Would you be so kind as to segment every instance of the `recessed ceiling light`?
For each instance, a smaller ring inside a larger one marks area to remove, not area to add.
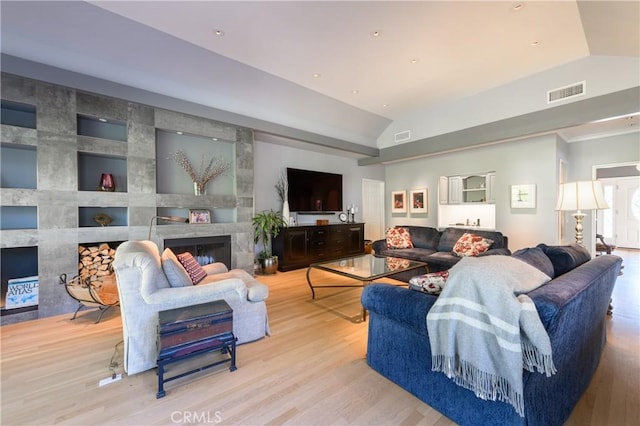
[[[353,91],[352,89],[352,94],[359,94],[359,90],[355,89]]]
[[[321,74],[317,72],[314,72],[312,75],[313,78],[320,78],[321,76]]]
[[[516,3],[512,8],[512,10],[517,11],[522,10],[524,8],[524,4],[522,3]]]
[[[390,104],[386,104],[386,103],[382,105],[383,108],[387,108],[389,105]]]
[[[107,122],[107,119],[103,118],[99,118],[98,120],[102,122]]]
[[[416,64],[420,61],[419,60],[418,58],[414,58],[410,60],[410,63],[412,64]]]
[[[176,134],[181,135],[184,133],[180,131],[177,131]]]
[[[224,34],[225,34],[223,30],[217,29],[213,31],[216,36],[224,36]]]
[[[531,42],[531,46],[537,46],[541,43],[540,42],[536,40]]]
[[[370,33],[372,37],[377,37],[381,36],[382,32],[379,30],[375,30]]]
[[[220,139],[213,137],[215,138],[212,138],[213,141],[217,141]]]

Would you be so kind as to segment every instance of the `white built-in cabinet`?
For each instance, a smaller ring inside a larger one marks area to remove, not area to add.
[[[487,173],[466,175],[446,176],[439,177],[439,204],[495,203],[495,172],[489,172]]]

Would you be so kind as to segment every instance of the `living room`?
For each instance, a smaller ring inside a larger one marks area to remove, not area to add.
[[[495,225],[508,237],[511,250],[547,243],[572,242],[574,218],[564,213],[562,226],[554,209],[561,165],[565,163],[567,180],[592,180],[594,166],[639,163],[638,132],[568,142],[557,129],[595,119],[632,114],[637,127],[638,57],[596,55],[569,62],[480,93],[460,103],[451,102],[438,109],[424,109],[391,124],[378,118],[377,131],[352,137],[345,128],[323,134],[323,121],[287,131],[288,124],[264,123],[266,115],[248,117],[210,105],[180,98],[113,81],[108,77],[85,74],[14,50],[18,43],[3,52],[2,72],[118,99],[149,104],[183,114],[191,114],[224,123],[246,118],[248,125],[263,122],[252,140],[253,178],[251,193],[239,196],[253,199],[250,206],[242,203],[239,217],[247,219],[253,211],[281,209],[274,186],[283,169],[290,167],[342,174],[344,178],[344,204],[358,206],[357,220],[363,220],[362,179],[384,182],[386,204],[392,192],[427,188],[427,213],[393,213],[388,203],[384,213],[386,227],[405,224],[439,227],[438,179],[442,176],[496,172]],[[343,291],[312,303],[300,271],[291,275],[264,278],[272,290],[269,308],[273,332],[290,338],[270,338],[239,348],[239,371],[230,374],[223,371],[174,389],[177,423],[192,423],[186,416],[203,416],[196,422],[215,422],[217,410],[210,397],[186,404],[190,392],[207,393],[210,385],[235,388],[218,407],[224,423],[376,423],[391,423],[400,418],[408,423],[448,421],[433,410],[415,400],[399,418],[382,414],[410,395],[397,388],[388,399],[377,390],[390,385],[363,368],[363,326],[347,320],[359,312],[359,291]],[[128,378],[114,388],[93,389],[97,380],[109,372],[108,363],[121,334],[117,315],[107,314],[102,324],[95,324],[87,317],[70,324],[69,318],[73,303],[56,283],[40,297],[52,297],[57,307],[41,311],[43,316],[55,315],[43,328],[61,341],[51,344],[53,357],[62,360],[61,343],[67,341],[74,352],[82,352],[86,343],[95,356],[84,355],[73,362],[82,365],[82,374],[65,382],[64,390],[92,387],[93,399],[88,413],[77,407],[43,417],[24,415],[24,423],[91,422],[118,423],[127,418],[108,411],[108,403],[99,402],[108,391],[108,399],[118,400],[119,410],[136,412],[125,421],[142,424],[175,422],[167,410],[137,410],[134,405],[160,407],[161,402],[150,402],[155,384],[153,374]],[[562,117],[552,120],[539,113],[552,107],[515,102],[513,93],[541,94],[543,101],[547,90],[582,80],[588,81],[587,95],[564,104]],[[510,207],[510,186],[535,183],[538,194],[536,208],[520,210]],[[356,393],[341,403],[333,398],[336,417],[322,417],[328,406],[315,405],[307,398],[326,399],[338,385],[343,393]],[[239,403],[244,392],[258,393],[257,402],[264,416],[243,417],[238,411],[252,408]],[[51,282],[61,272],[73,273],[67,260],[64,264],[46,263],[45,273]],[[135,239],[143,239],[149,229],[148,215],[132,224]],[[363,123],[366,116],[343,106],[336,106],[336,113]],[[51,392],[63,378],[41,366],[37,373],[47,376]],[[252,247],[245,243],[238,260],[244,267],[253,263]],[[584,222],[587,245],[596,245],[592,216]],[[11,394],[12,423],[21,424],[18,405],[20,394]],[[411,127],[413,136],[408,143],[395,145],[393,136]],[[326,348],[333,344],[328,335],[341,337],[334,357],[323,359]],[[438,148],[443,134],[459,141],[455,149]],[[317,343],[304,340],[304,326],[322,333]],[[38,378],[11,372],[12,385],[25,376],[28,389]],[[129,405],[116,394],[123,385],[130,386]],[[498,137],[487,127],[496,122],[509,131]],[[359,410],[372,410],[371,401],[380,403],[378,414],[354,415]],[[318,390],[309,395],[306,383],[315,377]],[[110,235],[100,228],[79,231],[83,234]],[[47,216],[52,236],[57,230],[56,218]],[[73,367],[59,363],[60,372],[73,375]],[[244,370],[235,382],[224,382],[225,375],[235,375]],[[23,351],[37,350],[37,341],[29,341]],[[77,400],[57,399],[56,404],[77,405]],[[150,399],[136,400],[132,395],[149,392]],[[20,245],[32,238],[30,231],[23,233]],[[43,393],[37,399],[44,405],[51,403]],[[3,198],[3,205],[26,203]],[[476,215],[472,213],[451,220],[457,222]],[[313,121],[315,110],[310,110],[305,122]],[[582,411],[582,416],[599,417],[591,411]],[[215,392],[215,400],[224,400],[223,392]],[[250,385],[251,376],[260,384],[257,388]],[[279,408],[271,407],[269,400],[278,400]],[[163,224],[155,227],[167,230],[173,225]],[[283,351],[292,352],[290,356],[278,358]],[[292,396],[301,388],[308,394]],[[58,330],[74,331],[63,337]],[[55,247],[46,246],[48,257]],[[240,234],[249,227],[242,223]],[[290,369],[278,369],[286,362]],[[290,407],[284,403],[291,394]],[[20,354],[12,351],[11,360]]]

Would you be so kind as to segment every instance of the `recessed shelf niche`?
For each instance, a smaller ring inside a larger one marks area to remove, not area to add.
[[[0,229],[5,230],[28,229],[38,229],[37,206],[0,206]]]
[[[79,213],[78,217],[79,223],[79,227],[99,227],[103,226],[96,221],[96,216],[100,214],[107,215],[112,220],[107,226],[128,226],[128,209],[125,207],[79,207]]]
[[[1,170],[0,187],[5,188],[37,189],[37,152],[36,147],[19,145],[2,144],[0,148],[0,166]]]
[[[230,169],[223,175],[217,177],[209,182],[206,187],[206,195],[233,195],[235,191],[235,170],[236,146],[234,142],[186,134],[178,134],[174,131],[156,130],[156,192],[160,194],[194,194],[193,181],[180,165],[173,160],[172,156],[179,149],[183,150],[196,173],[200,174],[210,159],[214,156],[231,164]]]
[[[78,152],[78,190],[83,191],[100,191],[100,181],[102,173],[110,173],[113,175],[115,184],[115,192],[127,192],[127,159],[122,157],[94,154],[92,153]]]
[[[103,118],[94,117],[81,114],[77,114],[77,134],[80,135],[127,142],[127,126],[125,122]]]
[[[1,286],[0,292],[1,300],[1,315],[5,316],[29,311],[33,311],[39,309],[37,305],[22,307],[11,309],[5,309],[6,297],[8,286],[8,280],[33,276],[38,276],[38,248],[31,246],[26,247],[2,248],[0,251],[2,259],[0,266]]]
[[[2,100],[0,104],[0,120],[1,124],[34,129],[36,128],[36,108],[32,105],[6,100]]]

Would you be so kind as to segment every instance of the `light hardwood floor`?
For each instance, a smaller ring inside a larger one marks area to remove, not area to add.
[[[94,324],[96,313],[85,313],[73,321],[66,315],[1,327],[1,421],[2,425],[97,424],[147,425],[188,424],[320,424],[451,425],[451,421],[369,368],[365,362],[367,323],[358,322],[360,289],[323,289],[317,291],[318,299],[312,302],[304,276],[306,269],[258,278],[270,287],[268,306],[272,337],[238,347],[237,371],[230,373],[226,367],[216,368],[165,385],[168,394],[160,400],[155,398],[157,387],[155,371],[147,371],[99,388],[98,381],[110,375],[109,365],[121,336],[121,320],[118,312],[107,313],[100,324]],[[640,418],[640,251],[617,251],[625,260],[625,274],[619,278],[614,293],[614,315],[608,318],[608,342],[597,373],[566,425],[637,425]],[[314,270],[313,281],[329,283],[335,278]],[[122,350],[120,344],[115,359],[122,363]]]

